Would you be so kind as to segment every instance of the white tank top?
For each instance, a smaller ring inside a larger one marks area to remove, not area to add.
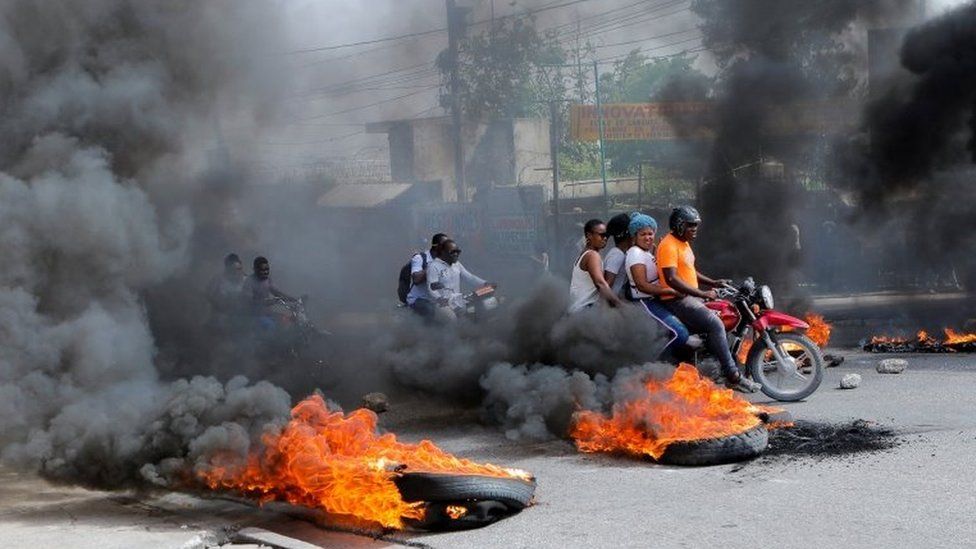
[[[597,253],[594,251],[588,250],[583,252],[575,264],[572,271],[570,290],[570,304],[568,310],[571,314],[577,312],[595,303],[599,300],[599,292],[589,273],[579,267],[584,256],[588,253]]]

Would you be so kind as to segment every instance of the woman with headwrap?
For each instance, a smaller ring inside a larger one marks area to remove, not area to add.
[[[645,214],[635,213],[631,217],[628,229],[634,244],[627,252],[625,265],[632,296],[652,319],[670,333],[670,340],[662,352],[663,356],[673,357],[687,351],[686,346],[690,343],[697,346],[702,342],[695,336],[691,336],[684,324],[663,305],[658,298],[662,296],[679,296],[678,292],[659,284],[657,266],[655,260],[653,247],[657,224],[653,218]]]

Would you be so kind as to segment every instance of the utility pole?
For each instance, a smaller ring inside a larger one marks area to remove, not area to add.
[[[600,163],[600,169],[602,184],[604,203],[604,211],[605,215],[609,215],[609,202],[606,175],[606,163],[605,158],[604,135],[605,129],[600,90],[600,84],[598,70],[598,62],[594,59],[593,64],[595,87],[595,93],[596,105],[598,116],[599,143]]]
[[[460,96],[459,63],[459,40],[463,25],[464,10],[459,10],[455,4],[455,0],[446,0],[449,62],[451,67],[449,84],[451,97],[452,133],[454,144],[454,166],[457,197],[458,202],[467,202],[467,193],[465,181],[462,136],[462,118]]]
[[[555,264],[560,265],[561,257],[560,209],[559,200],[559,183],[560,177],[558,157],[559,143],[561,137],[559,104],[557,100],[551,100],[549,105],[550,111],[550,146],[552,181],[553,245],[550,246],[550,257]]]

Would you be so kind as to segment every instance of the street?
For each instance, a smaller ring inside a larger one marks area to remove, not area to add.
[[[882,356],[849,351],[843,365],[828,370],[822,387],[807,401],[786,406],[799,420],[833,422],[865,419],[897,431],[900,442],[895,448],[879,452],[820,458],[766,457],[748,463],[699,468],[667,467],[623,457],[580,454],[567,442],[521,443],[507,440],[497,428],[477,424],[477,410],[456,411],[421,398],[392,402],[380,425],[409,441],[429,438],[459,456],[527,469],[539,479],[535,505],[517,515],[480,530],[440,534],[397,532],[376,539],[367,534],[333,530],[316,514],[274,504],[260,510],[230,498],[203,499],[182,493],[120,494],[58,486],[4,469],[0,478],[0,538],[7,547],[55,548],[162,547],[203,547],[257,543],[280,547],[385,547],[401,545],[439,547],[818,547],[825,546],[866,547],[889,546],[961,547],[976,543],[971,514],[976,505],[971,476],[972,455],[976,452],[976,357],[961,355],[908,355],[909,367],[902,375],[879,375],[873,368]],[[840,377],[852,371],[864,376],[859,389],[837,390]]]

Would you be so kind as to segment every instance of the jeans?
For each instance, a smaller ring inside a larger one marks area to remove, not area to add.
[[[709,351],[720,363],[722,373],[730,382],[738,382],[740,375],[728,345],[725,328],[722,322],[714,312],[706,307],[704,301],[696,297],[686,296],[682,298],[663,302],[665,307],[681,320],[692,332],[706,334],[706,344]]]
[[[649,315],[671,333],[671,337],[667,344],[661,353],[662,357],[675,357],[679,355],[687,341],[690,335],[688,328],[658,300],[654,298],[643,298],[638,300],[640,304]]]

